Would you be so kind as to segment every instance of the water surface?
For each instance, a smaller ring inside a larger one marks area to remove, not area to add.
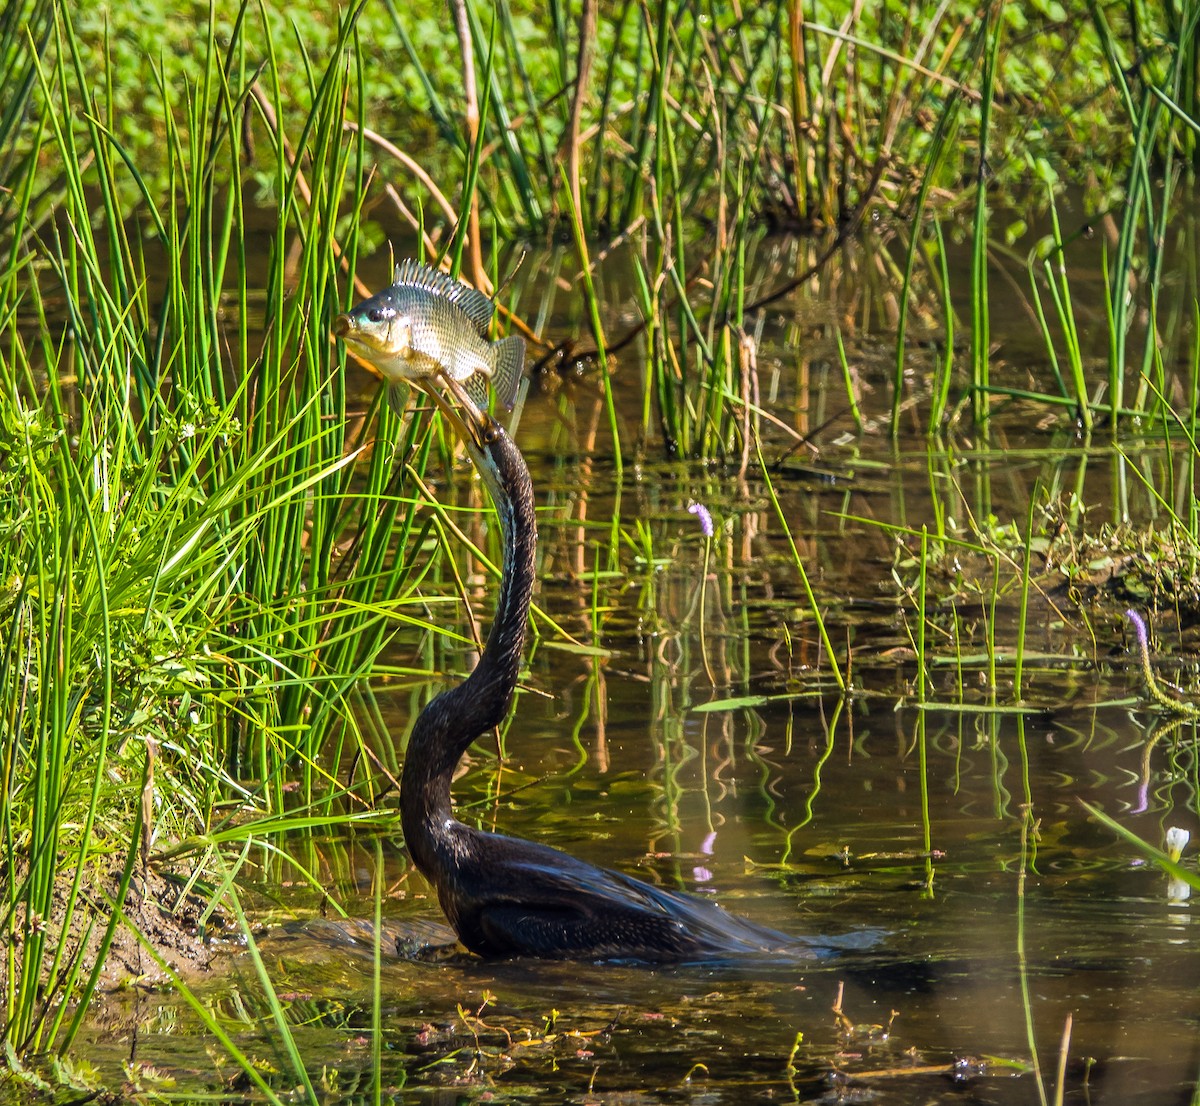
[[[931,449],[920,417],[938,349],[915,340],[908,377],[914,413],[898,441],[884,433],[892,366],[886,310],[869,317],[847,279],[834,291],[803,291],[762,316],[758,351],[764,405],[821,447],[795,450],[784,432],[763,431],[786,532],[756,467],[671,460],[641,416],[640,363],[635,351],[617,365],[616,392],[627,465],[619,478],[597,378],[585,374],[529,396],[516,436],[529,461],[542,515],[540,605],[578,644],[540,623],[500,761],[486,740],[475,747],[454,790],[461,816],[663,884],[712,896],[731,910],[781,930],[863,944],[819,961],[673,968],[387,957],[382,965],[385,1091],[406,1102],[1029,1102],[1064,1088],[1066,1102],[1193,1103],[1200,1071],[1200,980],[1189,902],[1170,897],[1165,875],[1088,814],[1091,803],[1156,845],[1169,825],[1196,829],[1196,733],[1149,710],[1121,620],[1128,595],[1066,573],[1067,550],[1049,543],[1034,550],[1020,698],[1014,668],[1027,520],[1063,510],[1068,534],[1153,519],[1161,507],[1137,477],[1185,470],[1183,455],[1133,441],[1083,440],[1061,410],[1018,400],[997,404],[988,434],[957,429]],[[304,1055],[332,1094],[367,1095],[373,957],[341,929],[266,927],[260,939]],[[404,932],[440,921],[436,902],[392,835],[383,839],[384,871],[376,872],[374,837],[297,845],[301,860],[353,919],[370,917],[379,878],[389,925]],[[139,1028],[95,1040],[98,1057],[130,1056],[174,1072],[187,1087],[210,1083],[214,1053],[172,999],[141,1000]],[[248,1053],[286,1070],[249,959],[239,957],[201,992]],[[395,749],[380,741],[381,761],[398,764],[409,724],[438,682],[405,678],[376,689]],[[996,309],[991,325],[1006,353],[997,380],[1044,371],[1024,316]],[[315,917],[322,899],[264,852],[265,893],[281,905],[267,920]],[[463,674],[470,651],[402,634],[390,658],[397,666]],[[866,433],[851,424],[832,333],[842,327],[861,383]],[[850,689],[841,695],[786,535],[791,533]],[[795,246],[767,241],[758,260],[764,283],[798,262]],[[918,671],[921,528],[925,528],[927,681]],[[495,585],[464,556],[480,619],[489,614]],[[628,316],[618,266],[607,275],[612,327]],[[718,533],[707,544],[687,506],[699,500],[712,510]],[[444,475],[446,498],[473,501],[470,475]],[[478,518],[473,535],[496,550]],[[938,541],[958,537],[988,554]]]

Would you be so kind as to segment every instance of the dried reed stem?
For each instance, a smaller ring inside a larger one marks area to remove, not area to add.
[[[583,209],[580,185],[580,136],[582,113],[590,79],[597,19],[595,0],[583,0],[580,15],[577,70],[569,123],[563,141],[567,154],[567,175],[575,211],[582,214]]]
[[[468,149],[475,149],[479,131],[480,117],[474,55],[469,20],[465,0],[451,0],[450,5],[454,15],[457,34],[459,39],[463,70],[468,145]],[[472,279],[476,287],[490,293],[491,287],[482,258],[478,191],[471,198],[468,226],[468,245]]]

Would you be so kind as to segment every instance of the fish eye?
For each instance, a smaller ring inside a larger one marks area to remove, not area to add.
[[[367,312],[367,316],[368,320],[375,323],[379,323],[391,318],[395,313],[393,309],[385,307],[373,308]]]

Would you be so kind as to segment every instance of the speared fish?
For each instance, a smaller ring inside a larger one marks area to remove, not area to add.
[[[487,295],[431,267],[406,258],[397,265],[394,284],[336,317],[333,331],[351,350],[376,369],[389,383],[388,401],[402,418],[412,382],[426,390],[440,377],[460,399],[464,394],[477,410],[487,411],[489,385],[506,411],[513,408],[524,367],[525,343],[519,335],[508,336],[493,342],[487,337],[496,305]]]

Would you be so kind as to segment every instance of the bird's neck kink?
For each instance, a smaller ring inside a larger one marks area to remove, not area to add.
[[[450,847],[447,837],[453,826],[450,785],[458,760],[473,741],[503,720],[518,681],[528,614],[535,577],[536,527],[532,486],[527,467],[516,446],[504,433],[489,445],[486,455],[493,479],[486,479],[502,525],[504,553],[501,588],[495,615],[483,654],[471,675],[462,684],[444,691],[427,705],[415,723],[408,744],[401,782],[401,813],[406,842],[416,864],[427,875],[435,871],[438,849]]]

